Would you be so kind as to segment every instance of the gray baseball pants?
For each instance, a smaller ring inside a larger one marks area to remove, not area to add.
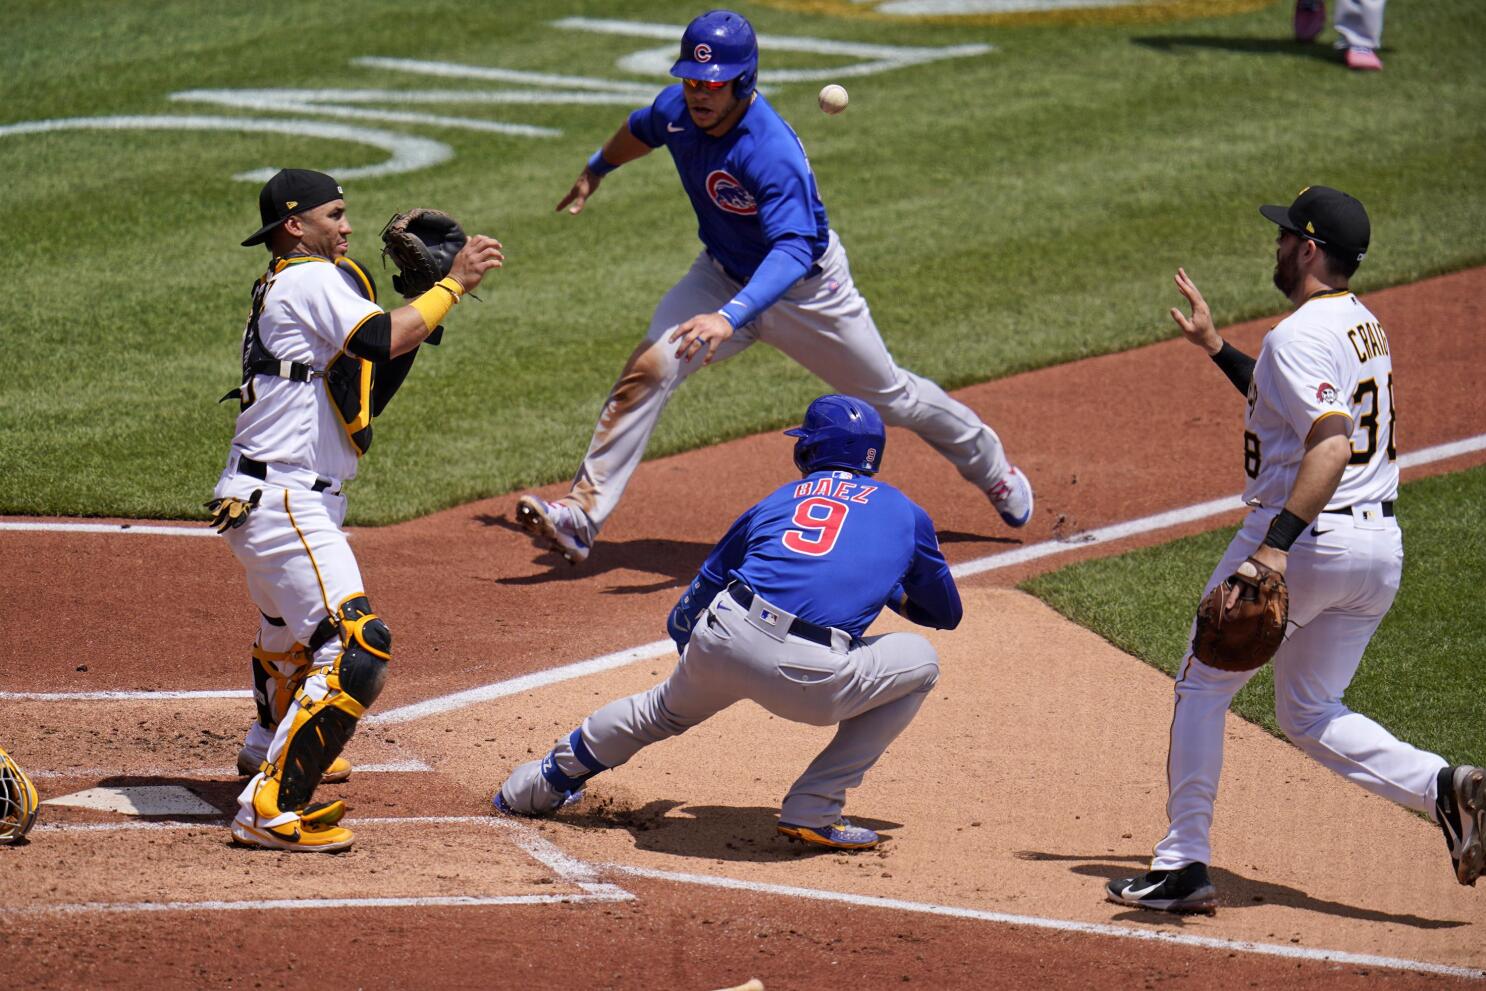
[[[653,688],[603,706],[581,723],[581,736],[592,757],[608,769],[623,764],[648,745],[682,733],[742,699],[750,699],[778,717],[818,726],[840,724],[834,737],[790,788],[781,809],[782,822],[813,827],[826,826],[840,818],[847,791],[856,786],[913,718],[938,679],[937,653],[925,637],[906,632],[856,639],[839,630],[830,631],[832,643],[827,647],[787,633],[793,617],[757,597],[746,610],[724,589],[701,616],[685,652],[669,678]],[[516,812],[545,813],[556,809],[563,799],[541,773],[541,760],[519,766],[501,788],[505,800]],[[577,778],[592,770],[578,759],[565,735],[551,754],[562,773]]]
[[[833,230],[818,274],[798,282],[778,301],[720,345],[713,362],[724,360],[759,341],[777,348],[838,391],[865,400],[877,410],[887,425],[910,428],[956,466],[961,476],[985,493],[1010,469],[1000,439],[970,408],[948,396],[936,383],[897,366],[882,339],[865,300],[853,283],[846,254]],[[704,251],[681,280],[662,298],[652,317],[646,337],[629,358],[604,405],[585,458],[564,501],[581,510],[578,522],[587,526],[583,536],[590,544],[618,503],[669,398],[687,377],[702,366],[701,352],[685,363],[675,358],[676,345],[667,342],[674,329],[697,314],[719,311],[742,288]]]
[[[1386,0],[1337,0],[1334,26],[1340,37],[1347,45],[1375,49],[1380,48]]]

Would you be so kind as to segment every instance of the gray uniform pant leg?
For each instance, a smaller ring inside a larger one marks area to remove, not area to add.
[[[594,759],[608,769],[625,763],[646,746],[680,734],[741,699],[749,699],[784,719],[820,726],[840,724],[833,739],[792,786],[782,808],[782,822],[816,827],[839,819],[847,790],[856,786],[915,715],[938,679],[937,654],[929,641],[914,633],[897,633],[855,641],[838,630],[829,648],[785,634],[791,617],[771,623],[759,617],[765,608],[780,614],[759,597],[747,612],[723,591],[702,616],[682,658],[668,679],[653,688],[605,705],[582,721],[581,739]],[[541,778],[538,761],[518,767],[505,786],[506,798],[520,810],[550,810],[559,802],[555,791]],[[588,771],[564,737],[554,747],[552,757],[563,772],[576,777]]]
[[[669,399],[686,377],[702,366],[702,353],[682,363],[675,356],[677,345],[667,341],[678,325],[699,314],[718,311],[737,291],[736,287],[703,252],[656,306],[645,339],[634,349],[605,401],[591,439],[590,446],[575,477],[567,501],[579,509],[586,525],[585,539],[592,542],[620,500],[630,478],[641,461],[656,424]],[[726,359],[750,345],[755,340],[749,328],[741,328],[719,347],[713,363]]]
[[[834,738],[791,787],[781,809],[781,822],[816,827],[832,824],[842,813],[846,791],[859,785],[865,774],[912,720],[938,680],[937,654],[927,640],[914,633],[896,633],[856,642],[847,662],[856,673],[835,695],[835,706],[841,720]]]
[[[1386,0],[1336,0],[1335,27],[1340,37],[1347,45],[1375,49],[1380,48]]]
[[[952,398],[937,383],[899,367],[884,344],[866,301],[853,282],[846,253],[833,230],[826,253],[820,258],[821,274],[796,284],[783,298],[757,319],[758,339],[778,349],[829,384],[833,390],[865,400],[877,410],[886,424],[909,428],[953,464],[966,480],[985,492],[1007,472],[1009,466],[1000,437],[967,406]]]
[[[584,742],[595,758],[608,769],[625,763],[645,746],[681,734],[744,697],[729,669],[719,666],[716,657],[687,649],[669,678],[653,688],[607,704],[586,718],[580,726]],[[567,746],[566,740],[559,742],[559,764]]]

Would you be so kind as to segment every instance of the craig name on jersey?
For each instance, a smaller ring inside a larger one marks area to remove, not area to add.
[[[1394,499],[1398,483],[1395,431],[1396,409],[1390,347],[1387,335],[1376,317],[1350,292],[1340,292],[1311,300],[1275,328],[1265,343],[1248,394],[1248,420],[1245,435],[1245,470],[1250,480],[1244,499],[1252,504],[1281,506],[1292,485],[1311,425],[1327,415],[1347,415],[1351,421],[1351,458],[1331,504],[1338,506]]]

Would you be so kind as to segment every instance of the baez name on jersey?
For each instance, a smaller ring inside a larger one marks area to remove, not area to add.
[[[1374,357],[1390,355],[1387,337],[1380,325],[1375,322],[1365,322],[1347,331],[1347,336],[1360,363],[1364,363]]]
[[[810,496],[824,496],[865,505],[870,496],[879,487],[839,479],[828,476],[816,479],[808,479],[796,485],[793,498],[802,498]]]

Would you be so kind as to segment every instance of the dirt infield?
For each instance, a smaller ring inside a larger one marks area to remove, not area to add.
[[[823,737],[744,704],[594,781],[586,800],[554,821],[531,826],[489,815],[488,797],[512,764],[540,753],[593,707],[664,677],[674,656],[659,646],[559,681],[554,668],[658,642],[666,612],[728,521],[787,475],[790,440],[771,434],[644,464],[589,563],[573,569],[513,531],[514,494],[353,536],[371,596],[398,636],[393,675],[375,713],[347,751],[359,770],[325,794],[347,799],[358,846],[334,859],[235,849],[221,824],[239,785],[228,769],[250,715],[246,644],[257,623],[231,556],[215,537],[0,529],[0,637],[11,661],[0,669],[0,740],[23,762],[48,800],[99,787],[175,786],[216,812],[138,816],[49,804],[29,844],[0,850],[11,896],[0,909],[0,937],[15,977],[29,987],[235,986],[725,988],[756,974],[774,989],[836,984],[933,986],[1434,986],[1486,967],[1486,898],[1452,882],[1434,825],[1351,786],[1255,728],[1232,718],[1214,838],[1219,915],[1178,921],[1103,903],[1102,880],[1140,868],[1164,825],[1164,759],[1171,681],[1007,586],[1035,572],[1235,521],[1234,510],[1124,536],[1100,529],[1232,495],[1239,488],[1241,399],[1193,348],[1175,341],[959,391],[998,430],[1037,486],[1038,512],[1028,529],[1012,532],[925,444],[894,430],[883,471],[934,515],[947,558],[986,569],[962,582],[967,620],[955,633],[933,635],[944,668],[939,690],[850,801],[848,812],[894,837],[879,854],[823,856],[781,843],[772,830],[778,800]],[[1403,454],[1486,433],[1486,413],[1456,345],[1486,332],[1486,269],[1368,296],[1394,343]],[[238,697],[42,698],[35,693],[238,692]],[[1406,478],[1486,462],[1480,450],[1406,470]],[[1269,320],[1227,333],[1252,351]]]

